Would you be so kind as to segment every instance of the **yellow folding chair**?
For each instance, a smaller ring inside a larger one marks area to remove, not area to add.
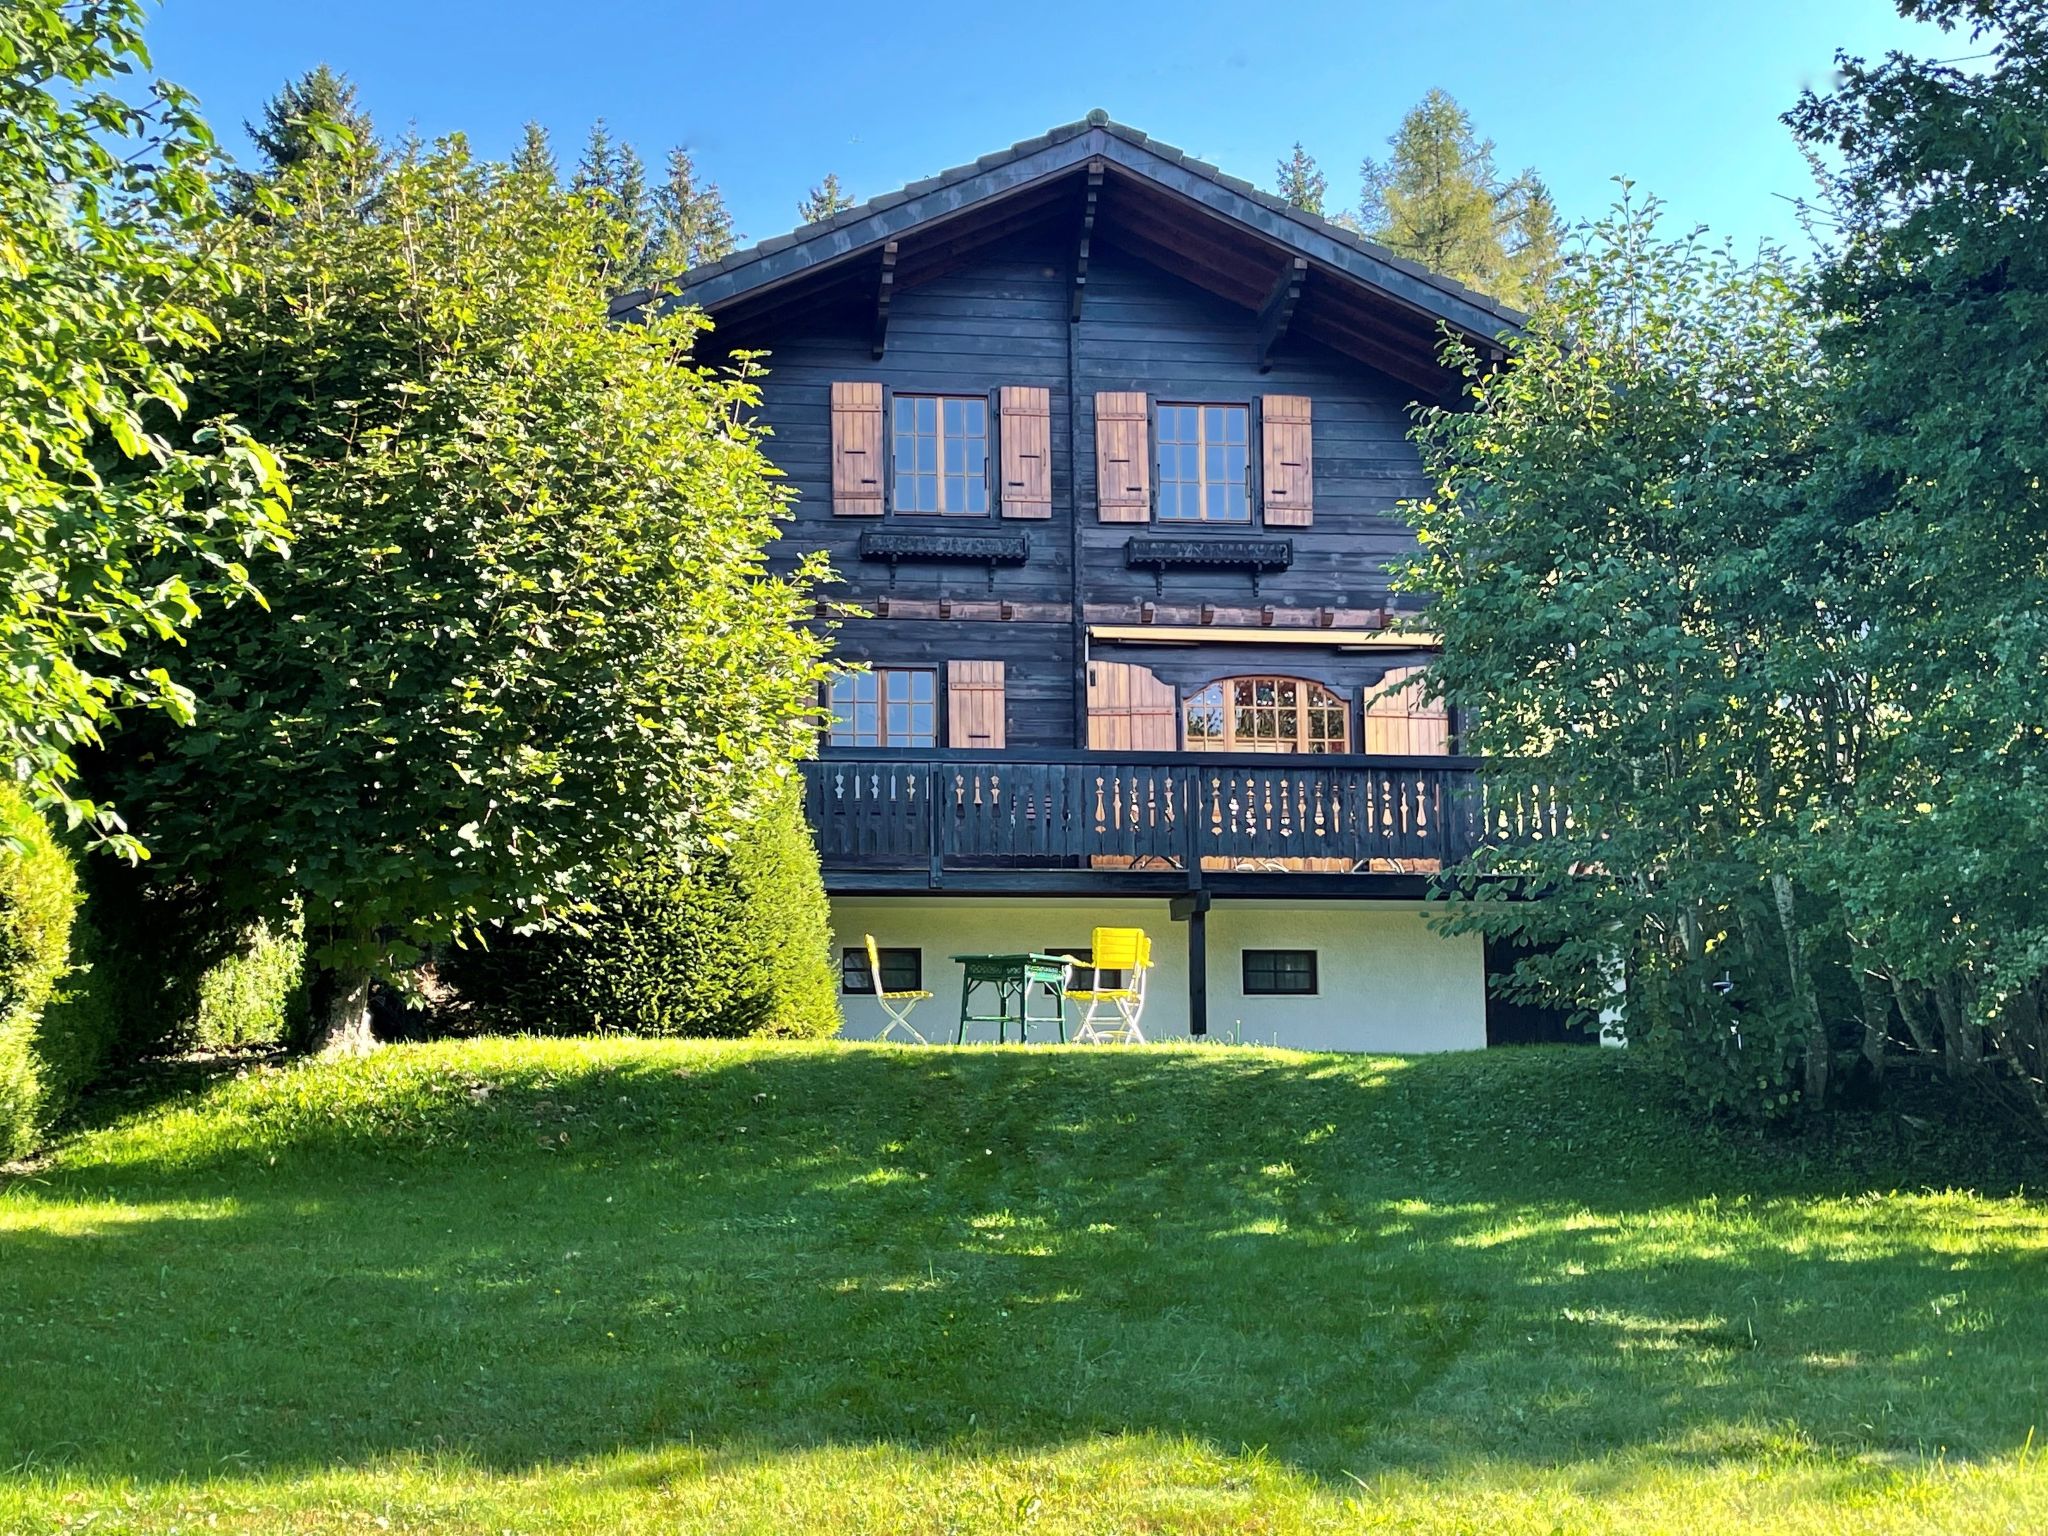
[[[1066,997],[1083,1008],[1083,1017],[1072,1038],[1077,1043],[1145,1043],[1140,1024],[1144,1004],[1147,974],[1152,966],[1150,937],[1141,929],[1097,928],[1092,931],[1091,959],[1081,968],[1091,972],[1087,985],[1067,988]],[[1104,986],[1105,973],[1124,972],[1121,984]]]
[[[926,990],[885,991],[877,943],[872,933],[864,936],[873,993],[889,1021],[878,1035],[876,1040],[889,1040],[899,1029],[910,1042],[921,1044],[930,1043],[911,1025],[909,1017],[918,1002],[931,998],[934,994]]]

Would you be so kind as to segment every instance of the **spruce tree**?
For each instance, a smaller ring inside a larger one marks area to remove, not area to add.
[[[1306,152],[1301,142],[1296,140],[1290,157],[1278,162],[1276,192],[1298,210],[1318,216],[1324,216],[1328,180],[1312,156]]]
[[[836,173],[828,172],[820,185],[812,188],[807,196],[798,203],[799,220],[806,224],[820,222],[855,205],[855,199],[845,191]]]
[[[522,140],[511,160],[511,167],[517,173],[542,177],[551,186],[559,181],[559,169],[545,128],[537,121],[529,120],[524,126]]]
[[[331,162],[341,171],[336,183],[347,194],[359,200],[373,195],[391,160],[379,138],[370,114],[360,103],[357,88],[347,76],[323,64],[287,83],[263,106],[260,122],[244,122],[244,128],[263,163],[259,173],[236,171],[228,178],[228,201],[234,212],[247,212],[254,204],[257,188],[274,182],[295,167],[317,160]]]
[[[731,217],[715,182],[699,186],[693,159],[685,148],[670,149],[664,179],[653,191],[651,199],[654,234],[654,266],[659,277],[672,277],[731,253],[735,243]]]

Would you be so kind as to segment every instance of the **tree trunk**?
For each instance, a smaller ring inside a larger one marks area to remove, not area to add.
[[[1891,992],[1873,954],[1865,958],[1863,948],[1851,937],[1851,962],[1860,1002],[1863,1030],[1861,1052],[1876,1084],[1882,1082],[1886,1065],[1891,1011]]]
[[[322,970],[316,992],[312,1050],[322,1057],[363,1056],[374,1050],[377,1044],[372,1033],[369,1006],[370,972],[364,967]]]
[[[1973,1080],[1981,1069],[1982,1053],[1979,1027],[1969,1016],[1969,1008],[1963,996],[1961,977],[1952,971],[1938,978],[1932,988],[1932,995],[1942,1029],[1945,1072],[1952,1081],[1960,1083]]]
[[[1784,936],[1790,984],[1806,1018],[1804,1092],[1808,1113],[1822,1109],[1828,1086],[1831,1050],[1825,1025],[1821,1017],[1817,990],[1805,956],[1803,942],[1797,927],[1792,883],[1787,876],[1774,872],[1770,877],[1778,918]]]
[[[1928,1018],[1926,989],[1906,978],[1894,976],[1893,986],[1901,1017],[1912,1037],[1916,1051],[1923,1057],[1933,1058],[1937,1045],[1935,1024]]]

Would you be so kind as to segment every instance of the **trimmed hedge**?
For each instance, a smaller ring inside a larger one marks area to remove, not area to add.
[[[41,818],[10,783],[0,788],[0,903],[0,1156],[17,1156],[31,1149],[63,1106],[75,1072],[63,1049],[62,1030],[45,1030],[45,1012],[70,967],[70,944],[79,895],[73,863]]]
[[[687,874],[655,861],[597,896],[600,912],[583,920],[584,934],[561,930],[497,938],[489,949],[474,945],[447,953],[437,973],[458,999],[452,1024],[458,1028],[550,1034],[607,1033],[687,1037],[820,1036],[836,1033],[839,1020],[826,900],[814,845],[802,814],[799,786],[792,779],[726,852],[710,855]]]

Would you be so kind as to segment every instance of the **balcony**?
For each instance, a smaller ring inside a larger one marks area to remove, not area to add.
[[[944,889],[1042,893],[1187,890],[1200,885],[1250,894],[1408,895],[1485,843],[1544,835],[1560,813],[1551,797],[1534,787],[1517,795],[1479,784],[1474,758],[1068,752],[1063,754],[921,751],[852,753],[803,764],[807,804],[829,889],[845,892]]]

